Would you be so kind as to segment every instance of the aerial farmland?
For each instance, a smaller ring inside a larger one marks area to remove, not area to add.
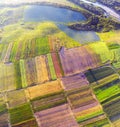
[[[24,1],[22,0],[16,1],[18,0],[1,0],[0,3],[0,127],[120,127],[120,0],[111,0],[111,5],[109,0],[78,0],[80,1],[73,0],[28,0]]]

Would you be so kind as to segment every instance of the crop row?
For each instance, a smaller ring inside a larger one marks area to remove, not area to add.
[[[2,64],[1,62],[0,67],[0,90],[1,92],[8,91],[16,89],[16,83],[15,70],[14,65],[12,63],[8,64]]]
[[[92,52],[91,52],[89,48],[84,46],[81,46],[81,47],[69,49],[62,48],[59,53],[60,58],[61,62],[64,72],[65,75],[70,75],[81,72],[88,70],[88,69],[97,67],[100,63],[99,58]]]
[[[22,43],[20,40],[16,42],[12,43],[13,44],[8,46],[6,54],[4,58],[5,58],[5,61],[12,61],[12,62],[17,60],[29,58],[34,57],[40,55],[49,53],[50,48],[49,50],[48,38],[46,37],[41,38],[43,37],[39,38],[33,39],[30,41],[25,41],[27,40],[23,41],[22,39]]]
[[[55,108],[52,108],[42,111],[35,113],[36,118],[38,122],[39,126],[46,127],[52,127],[50,126],[56,127],[60,126],[61,127],[70,127],[68,126],[74,127],[78,127],[78,125],[71,113],[71,111],[69,105],[65,104],[64,105],[53,107]]]
[[[60,94],[55,95],[40,99],[31,101],[33,108],[34,112],[40,111],[43,110],[54,107],[58,105],[60,105],[66,103],[67,100],[66,99],[65,95],[62,93],[58,93]]]
[[[105,73],[106,76],[103,76],[98,80],[93,83],[91,83],[92,89],[93,87],[94,92],[97,97],[97,98],[102,105],[103,107],[104,112],[107,114],[108,118],[110,118],[110,120],[114,121],[114,122],[118,120],[120,118],[116,116],[120,113],[120,111],[119,107],[120,107],[119,101],[120,91],[120,84],[119,75],[113,71],[113,73],[111,69],[111,71],[107,71],[110,73]],[[99,72],[97,72],[98,74],[96,75],[99,75]],[[101,74],[101,71],[100,72]]]
[[[66,77],[62,78],[62,83],[63,81],[64,88],[66,91],[76,89],[81,87],[88,86],[88,82],[87,79],[84,74],[80,73],[81,74],[78,74]]]
[[[42,98],[47,96],[52,95],[59,93],[63,91],[63,89],[59,80],[54,80],[56,81],[47,82],[43,84],[38,85],[31,87],[27,88],[26,91],[27,94],[31,100],[38,98]]]
[[[96,69],[91,69],[85,72],[85,74],[87,78],[90,83],[95,82],[98,80],[99,80],[113,74],[115,74],[115,72],[112,67],[113,66],[101,66],[103,67],[94,68]]]
[[[33,119],[34,118],[33,115],[31,108],[29,103],[25,103],[25,104],[12,108],[9,109],[10,119],[10,121],[12,125],[22,122]]]

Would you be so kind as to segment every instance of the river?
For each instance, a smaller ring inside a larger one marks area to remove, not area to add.
[[[79,13],[81,12],[76,12],[68,9],[56,7],[50,6],[34,5],[30,5],[26,7],[24,13],[24,21],[27,22],[36,22],[51,21],[55,23],[59,28],[60,29],[66,33],[66,34],[75,40],[83,44],[83,43],[87,43],[92,42],[99,41],[99,37],[98,36],[95,32],[87,31],[79,31],[73,30],[67,27],[65,24],[71,22],[76,22],[85,21],[86,19],[83,14]]]
[[[92,4],[93,5],[101,8],[105,11],[108,16],[111,16],[118,20],[120,23],[120,15],[117,13],[112,9],[104,5],[97,2],[93,2],[86,0],[79,0],[82,1],[88,4]]]

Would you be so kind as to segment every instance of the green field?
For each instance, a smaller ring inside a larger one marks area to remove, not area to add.
[[[35,46],[36,56],[46,54],[50,52],[48,41],[48,37],[44,37],[40,38],[38,38],[37,37]]]
[[[20,62],[20,69],[21,75],[22,85],[23,89],[25,87],[27,87],[26,72],[25,69],[25,65],[24,60],[21,59]]]
[[[47,54],[48,63],[50,71],[52,81],[53,80],[55,80],[57,78],[56,75],[53,63],[52,59],[51,54]]]
[[[9,109],[10,116],[10,120],[11,124],[15,124],[18,123],[28,120],[35,118],[33,116],[33,114],[29,103],[26,103],[26,104],[13,108]]]

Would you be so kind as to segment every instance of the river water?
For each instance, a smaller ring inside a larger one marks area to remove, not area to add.
[[[105,10],[106,14],[109,16],[111,16],[118,20],[120,23],[120,14],[117,13],[112,9],[104,5],[97,2],[93,2],[86,0],[79,0],[82,1],[88,4],[91,4],[98,7],[103,8],[101,9]]]
[[[50,6],[34,5],[30,5],[25,8],[24,15],[24,21],[27,22],[35,22],[50,21],[54,22],[57,26],[69,36],[73,38],[75,40],[81,43],[86,43],[98,41],[99,39],[98,35],[94,32],[88,31],[79,31],[73,30],[69,28],[64,24],[67,23],[72,22],[76,22],[85,21],[86,19],[80,12],[76,12],[68,9],[61,8]]]

